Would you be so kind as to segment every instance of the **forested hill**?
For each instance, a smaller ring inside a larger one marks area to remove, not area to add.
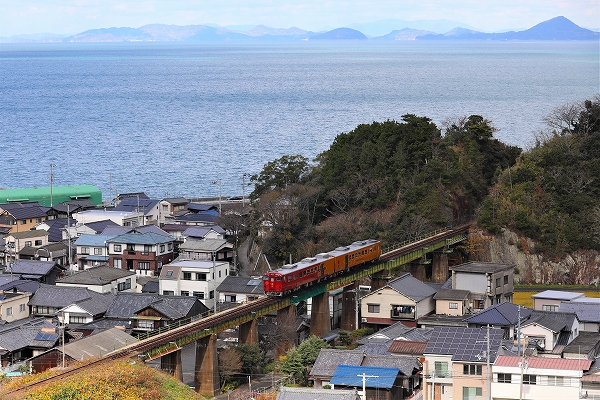
[[[558,108],[546,119],[551,129],[550,133],[539,139],[535,147],[522,155],[515,166],[503,172],[498,183],[484,202],[479,218],[480,224],[495,234],[506,227],[536,241],[534,252],[560,257],[567,253],[580,249],[600,250],[600,95],[594,99],[578,104],[571,104]]]
[[[440,128],[428,118],[409,114],[396,121],[376,122],[360,125],[350,132],[338,135],[330,147],[312,162],[300,155],[286,156],[266,164],[261,173],[252,177],[255,189],[251,196],[254,201],[254,230],[267,226],[271,228],[262,241],[264,252],[281,260],[299,259],[365,238],[381,239],[384,244],[394,244],[440,228],[477,220],[479,225],[494,235],[506,228],[537,241],[536,249],[558,256],[574,249],[600,249],[600,163],[599,100],[563,106],[548,118],[549,132],[534,148],[526,152],[495,139],[493,123],[477,115],[457,119]]]

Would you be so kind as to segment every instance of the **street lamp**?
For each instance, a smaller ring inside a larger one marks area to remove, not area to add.
[[[222,183],[221,179],[217,179],[219,180],[214,180],[213,179],[212,184],[219,184],[219,216],[221,216],[222,208],[221,202],[222,196]]]

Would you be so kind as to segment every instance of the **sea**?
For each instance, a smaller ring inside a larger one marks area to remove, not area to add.
[[[122,43],[0,44],[0,188],[48,187],[52,163],[53,185],[93,184],[102,190],[106,201],[117,193],[144,192],[152,197],[224,197],[250,194],[249,177],[260,172],[264,165],[285,155],[302,155],[310,159],[327,150],[337,135],[374,121],[399,120],[405,113],[428,117],[442,129],[445,122],[476,113],[493,122],[498,140],[527,149],[534,145],[537,133],[547,129],[542,120],[557,107],[591,98],[600,92],[599,42],[431,42],[409,41],[387,42],[300,42],[286,43]]]

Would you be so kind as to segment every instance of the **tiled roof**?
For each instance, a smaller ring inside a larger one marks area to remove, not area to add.
[[[340,390],[305,388],[288,387],[282,386],[278,392],[276,400],[310,400],[314,399],[325,400],[360,400],[360,396],[356,390]]]
[[[431,328],[413,328],[405,326],[400,322],[395,323],[395,324],[382,329],[369,336],[362,338],[357,341],[360,344],[375,343],[377,342],[391,344],[391,340],[398,339],[403,339],[415,341],[427,341],[429,338],[433,329]]]
[[[178,231],[182,232],[189,228],[190,226],[191,225],[179,224],[164,224],[162,228],[163,230],[168,232],[171,231]]]
[[[391,389],[394,385],[395,380],[400,372],[400,368],[369,367],[365,366],[339,365],[336,370],[330,381],[334,385],[361,387],[363,386],[362,373],[367,375],[365,386],[368,388]]]
[[[70,217],[70,219],[64,218],[57,218],[59,219],[48,220],[43,222],[49,227],[48,231],[48,242],[59,242],[63,240],[62,238],[63,232],[67,225],[74,226],[76,225],[76,221]]]
[[[460,265],[449,267],[450,270],[460,272],[483,273],[494,273],[503,271],[508,270],[514,268],[514,264],[505,264],[482,262],[468,262]]]
[[[41,206],[40,205],[38,201],[24,201],[22,202],[21,202],[0,203],[0,210],[10,210],[22,208],[37,207]]]
[[[582,293],[571,292],[551,290],[547,290],[536,294],[532,296],[535,299],[550,299],[568,301],[572,300],[576,298],[584,296],[584,294]]]
[[[589,322],[600,323],[600,305],[597,303],[571,302],[566,302],[562,301],[559,307],[559,312],[564,312],[575,313],[580,321],[585,322]]]
[[[173,237],[160,235],[153,232],[146,233],[142,233],[138,234],[130,233],[120,235],[109,240],[106,242],[114,243],[137,244],[147,244],[152,245],[172,242],[174,241]]]
[[[148,281],[144,284],[142,289],[142,293],[159,293],[159,282],[158,280],[154,280],[152,281]]]
[[[389,348],[389,352],[393,353],[408,354],[419,355],[423,355],[425,349],[427,345],[427,342],[421,342],[401,340],[394,340]]]
[[[111,293],[106,293],[99,296],[95,296],[91,298],[78,301],[75,304],[80,307],[86,311],[91,315],[96,316],[105,313],[114,300],[115,296]]]
[[[150,306],[165,313],[167,317],[179,318],[180,315],[186,316],[196,304],[197,298],[189,296],[167,296],[149,293],[131,293],[119,292],[104,316],[108,318],[130,318],[136,315],[140,311]]]
[[[363,351],[357,350],[321,349],[311,370],[310,375],[317,376],[329,377],[333,375],[338,365],[342,364],[359,366],[362,362],[364,355]]]
[[[189,202],[189,200],[185,198],[181,197],[176,197],[178,198],[165,198],[162,200],[171,204],[188,204]]]
[[[485,354],[487,345],[487,329],[481,328],[451,327],[449,326],[435,326],[432,335],[425,349],[425,354],[440,355],[451,355],[453,361],[468,361],[479,362],[486,360]],[[503,329],[491,328],[489,330],[490,356],[490,360],[494,360],[501,343],[503,335]]]
[[[62,308],[79,301],[96,298],[100,301],[100,299],[103,295],[85,288],[77,287],[68,287],[42,284],[36,292],[31,298],[28,304],[31,306],[44,306]]]
[[[498,326],[504,326],[517,325],[519,318],[519,313],[522,320],[530,316],[533,310],[528,308],[524,307],[508,302],[501,303],[491,306],[481,311],[476,314],[464,319],[470,324],[486,325],[488,324]]]
[[[409,273],[407,273],[389,282],[385,287],[390,287],[407,297],[417,302],[418,302],[437,293],[434,289],[415,278]]]
[[[222,283],[218,286],[216,290],[221,293],[230,293],[249,294],[253,294],[264,295],[264,289],[262,281],[262,277],[258,277],[252,278],[253,277],[233,276],[227,276]]]
[[[218,215],[208,214],[193,213],[189,213],[182,216],[177,217],[174,221],[189,222],[202,222],[212,224],[218,223],[219,219]]]
[[[119,268],[115,268],[107,266],[97,266],[73,274],[57,281],[57,284],[63,283],[70,284],[101,285],[105,285],[110,283],[115,280],[129,276],[135,275],[135,271],[124,270]]]
[[[211,230],[219,234],[224,234],[226,230],[217,225],[207,225],[205,226],[192,226],[186,229],[183,233],[184,236],[195,237],[203,237],[211,231]]]
[[[371,355],[367,354],[363,360],[361,366],[381,367],[390,368],[399,368],[401,373],[407,376],[411,376],[414,370],[421,368],[416,357],[406,356],[378,355]]]
[[[138,341],[138,340],[120,329],[112,328],[107,330],[64,345],[64,353],[75,360],[79,361],[97,357],[101,357],[109,353]]]
[[[87,199],[80,199],[78,200],[71,200],[60,203],[53,206],[52,208],[57,211],[67,213],[67,212],[72,213],[78,210],[83,209],[95,208],[97,206],[91,200]]]
[[[568,344],[563,350],[566,353],[575,353],[579,354],[586,355],[596,349],[600,341],[600,335],[596,332],[580,331],[577,337]]]
[[[80,246],[89,246],[102,247],[106,247],[108,241],[115,236],[110,236],[91,234],[83,234],[76,239],[73,245]]]
[[[13,238],[18,239],[24,239],[31,238],[48,236],[48,232],[44,230],[40,229],[41,230],[28,230],[20,232],[15,232],[10,234]]]
[[[85,226],[93,230],[97,233],[103,233],[104,230],[108,227],[119,226],[118,224],[113,221],[109,219],[108,219],[97,221],[86,223]]]
[[[0,285],[0,289],[5,291],[12,290],[15,288],[20,292],[24,292],[35,293],[41,284],[39,282],[30,280],[19,279],[15,276],[13,281],[3,281]]]
[[[190,210],[196,212],[207,211],[215,207],[214,206],[213,204],[212,204],[190,203],[188,205],[188,210]]]
[[[29,346],[35,341],[35,339],[42,330],[42,328],[56,328],[56,326],[50,323],[44,318],[35,318],[33,319],[24,319],[8,323],[0,327],[0,347],[12,352]],[[43,346],[35,346],[39,348]]]
[[[387,355],[385,356],[392,354],[388,351],[391,341],[373,343],[369,343],[357,347],[356,350],[361,350],[367,355],[381,355],[379,356]]]
[[[112,210],[119,211],[132,211],[147,214],[153,211],[153,210],[159,202],[159,200],[147,199],[140,198],[134,197],[130,197],[124,199],[117,205]]]
[[[437,300],[465,300],[470,295],[470,291],[466,290],[452,289],[441,289],[432,297]]]
[[[16,259],[12,266],[12,271],[14,274],[31,275],[36,275],[43,276],[48,274],[53,268],[57,264],[53,261],[46,261],[32,260]]]
[[[528,357],[526,360],[529,368],[565,370],[584,371],[588,370],[593,360],[556,358],[546,357]],[[493,366],[519,367],[522,358],[517,356],[499,356]]]
[[[210,252],[217,251],[223,248],[232,247],[234,246],[225,239],[206,239],[204,240],[188,240],[179,246],[180,251],[203,251]]]
[[[552,317],[548,315],[534,315],[526,321],[521,324],[521,328],[534,324],[544,327],[554,332],[560,332],[566,325],[565,323]]]
[[[24,219],[38,218],[46,216],[49,208],[40,206],[32,206],[34,207],[19,208],[15,208],[7,211],[17,220]]]

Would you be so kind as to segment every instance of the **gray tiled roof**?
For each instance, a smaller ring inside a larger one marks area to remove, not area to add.
[[[188,240],[179,246],[180,250],[187,251],[204,251],[208,252],[217,251],[223,248],[232,247],[234,246],[225,239],[208,239],[204,240]]]
[[[554,332],[559,332],[565,328],[566,324],[550,316],[546,315],[538,315],[533,316],[523,323],[521,326],[524,327],[534,324],[542,326]]]
[[[70,343],[64,346],[64,353],[75,360],[79,361],[102,356],[138,341],[138,340],[120,329],[112,328]]]
[[[444,326],[435,326],[426,348],[424,354],[441,355],[451,355],[453,361],[461,361],[486,362],[487,334],[487,329],[481,328],[452,327]],[[503,330],[496,328],[489,328],[490,359],[493,363],[497,355],[497,352],[502,342]]]
[[[34,207],[16,208],[7,211],[17,220],[22,219],[34,218],[38,218],[46,216],[49,208],[40,206],[32,206]]]
[[[90,222],[85,224],[85,226],[99,234],[103,232],[107,227],[119,226],[118,224],[113,221],[109,219],[105,219],[105,220]]]
[[[51,324],[44,318],[36,318],[32,319],[25,319],[9,323],[6,324],[0,327],[0,347],[12,352],[13,351],[33,345],[36,347],[44,347],[39,344],[33,343],[37,335],[41,332],[42,328],[55,328],[55,325]]]
[[[470,324],[504,326],[517,325],[520,313],[521,320],[522,320],[530,316],[533,310],[522,306],[520,307],[513,303],[506,302],[491,306],[481,311],[476,314],[465,319],[466,322]]]
[[[260,295],[264,295],[264,289],[262,281],[262,277],[258,277],[252,278],[253,277],[233,276],[227,276],[222,283],[218,286],[216,290],[221,293],[255,294]]]
[[[57,283],[94,285],[105,285],[110,283],[115,280],[129,276],[134,276],[136,272],[107,266],[97,266],[81,271],[57,281]]]
[[[389,348],[393,340],[390,339],[384,342],[370,343],[363,345],[357,347],[356,350],[361,350],[367,355],[391,355]]]
[[[577,315],[574,313],[554,311],[548,311],[532,310],[530,320],[534,320],[543,316],[547,316],[557,321],[556,326],[552,326],[552,328],[556,328],[558,325],[563,324],[569,331],[577,319]]]
[[[219,221],[219,217],[216,215],[206,214],[202,214],[191,213],[181,216],[177,217],[174,221],[189,222],[202,222],[211,224],[215,224]]]
[[[470,291],[466,290],[452,289],[441,289],[434,295],[434,299],[439,300],[464,300],[470,295]]]
[[[114,300],[114,295],[110,293],[106,293],[101,296],[96,296],[92,298],[87,299],[76,302],[77,306],[78,306],[85,310],[94,316],[104,314],[107,310]]]
[[[191,237],[203,237],[207,235],[211,230],[219,234],[223,234],[225,233],[224,229],[217,225],[208,225],[204,226],[193,226],[186,229],[183,233],[184,236]]]
[[[31,275],[36,275],[43,276],[48,274],[56,264],[54,261],[25,260],[21,259],[17,259],[12,266],[12,271],[14,274]]]
[[[129,293],[119,292],[104,316],[108,318],[130,318],[136,315],[140,311],[150,306],[170,318],[176,319],[188,314],[196,303],[197,298],[190,296],[167,296],[150,293]]]
[[[407,273],[389,282],[385,287],[390,287],[407,297],[417,302],[434,295],[436,292],[434,289],[415,278],[409,273]]]
[[[332,377],[339,364],[360,366],[365,353],[359,350],[322,349],[321,350],[311,370],[310,375],[315,376]]]
[[[189,203],[188,206],[188,210],[195,211],[193,212],[207,211],[215,207],[211,204],[193,203]]]
[[[431,335],[433,328],[414,328],[408,327],[399,322],[398,323],[382,329],[369,336],[360,339],[356,342],[360,344],[375,343],[389,343],[393,340],[401,338],[406,340],[419,341],[427,341]]]
[[[370,366],[392,368],[399,368],[402,373],[407,376],[411,376],[414,369],[421,369],[416,357],[406,356],[378,355],[366,355],[361,365],[364,366]]]
[[[571,302],[566,302],[562,301],[559,307],[559,312],[564,312],[575,313],[580,321],[585,322],[589,322],[600,323],[600,305],[597,303]]]
[[[31,306],[44,306],[62,308],[86,299],[98,299],[104,295],[90,290],[86,288],[76,287],[69,287],[50,285],[41,284],[40,287],[31,298],[28,304]]]
[[[13,238],[18,239],[26,239],[31,238],[48,236],[48,232],[44,230],[40,229],[41,230],[37,230],[33,229],[35,230],[28,230],[20,232],[15,232],[10,234]]]
[[[282,386],[277,395],[276,400],[311,400],[315,399],[324,400],[360,400],[360,396],[356,390],[340,390],[305,388],[286,387]]]

